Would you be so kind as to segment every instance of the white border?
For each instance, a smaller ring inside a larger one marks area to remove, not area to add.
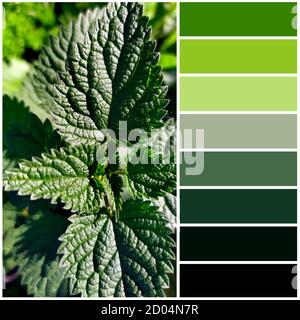
[[[181,301],[192,300],[198,301],[199,300],[213,300],[220,301],[218,300],[229,301],[233,300],[242,301],[248,300],[251,301],[260,300],[265,301],[296,300],[300,300],[300,288],[299,286],[300,282],[299,275],[297,279],[298,285],[298,298],[281,298],[273,297],[275,298],[261,297],[233,297],[229,298],[225,297],[220,298],[216,297],[186,298],[187,297],[179,298],[179,293],[176,297],[162,298],[130,298],[129,300],[177,300]],[[240,186],[236,187],[232,186],[225,188],[222,186],[213,187],[213,189],[290,189],[298,189],[298,248],[298,260],[299,262],[300,250],[299,240],[300,210],[299,183],[297,187],[254,187],[242,187]],[[111,299],[97,298],[35,298],[14,297],[10,298],[8,297],[2,298],[2,281],[0,281],[0,295],[3,300],[76,300],[74,301],[83,300],[128,300],[128,298],[115,298]],[[180,56],[179,47],[179,9],[180,11],[179,5],[180,1],[172,1],[178,3],[177,10],[177,86],[177,118],[178,116],[177,136],[179,132],[180,115],[179,110],[179,96],[180,92],[179,79],[179,61]],[[179,164],[177,167],[177,201],[178,223],[180,222],[179,205],[179,193],[180,189],[187,189],[191,188],[196,189],[212,189],[211,187],[180,187],[179,182]],[[177,294],[179,291],[179,243],[179,230],[177,227]],[[282,0],[247,0],[247,2],[282,2]],[[211,2],[240,2],[241,0],[230,1],[226,0],[211,0]],[[298,138],[300,133],[299,126],[299,113],[293,112],[291,114],[298,114]],[[299,32],[297,37],[298,41],[298,62],[300,57],[299,46]],[[189,0],[189,2],[207,2],[207,0]],[[67,2],[64,0],[54,1],[50,0],[48,1],[39,1],[42,2]],[[1,253],[0,264],[1,262],[1,275],[2,273],[3,258]],[[2,71],[2,49],[1,51],[0,57],[1,69]],[[2,237],[1,235],[0,244],[0,249],[2,254]],[[298,155],[298,160],[297,167],[300,168],[300,158]],[[2,124],[2,109],[1,107],[0,117],[1,122]],[[88,2],[102,2],[98,0],[91,0]],[[0,88],[2,94],[2,76],[1,79]],[[0,222],[0,228],[2,231],[2,216]],[[3,21],[2,11],[1,9],[0,18]],[[34,2],[32,1],[13,1],[16,2]],[[2,143],[2,131],[1,129],[0,140]],[[2,44],[2,28],[0,38]],[[289,74],[285,76],[296,76],[293,74]],[[298,0],[294,1],[285,1],[288,2],[298,2]],[[177,158],[179,158],[179,150],[177,153]],[[299,169],[298,171],[298,184],[299,182]],[[151,2],[153,1],[146,0],[143,2]],[[210,114],[216,114],[219,112],[213,112]],[[225,76],[234,76],[234,74],[227,75]],[[277,76],[275,73],[270,76]],[[265,264],[272,264],[269,261]],[[299,150],[299,140],[298,142],[298,152]],[[171,2],[169,1],[159,1],[162,2]],[[0,162],[2,165],[2,156]],[[1,195],[1,204],[2,202],[2,193]],[[9,1],[1,1],[4,2],[11,2]],[[72,1],[75,2],[82,2],[80,1]],[[299,88],[299,81],[298,83],[298,90]],[[1,105],[2,107],[2,98],[1,100]],[[299,105],[299,99],[298,101],[298,107]],[[243,114],[247,114],[244,111]],[[2,176],[2,170],[1,172],[1,178]],[[223,265],[226,262],[222,262]]]

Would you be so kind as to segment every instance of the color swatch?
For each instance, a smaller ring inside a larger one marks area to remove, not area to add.
[[[180,185],[183,186],[297,186],[297,152],[208,152],[203,152],[186,152],[182,153],[182,163],[180,167]],[[195,158],[195,162],[200,161],[203,154],[204,170],[201,174],[190,175],[188,171],[188,167],[194,167],[194,162],[191,166],[190,161]]]
[[[181,261],[261,261],[293,261],[297,260],[297,229],[293,227],[244,227],[181,227],[180,235]]]
[[[272,77],[268,76],[260,77],[248,77],[242,76],[230,77],[226,76],[218,77],[205,77],[201,76],[193,77],[189,76],[180,78],[180,105],[181,111],[297,111],[297,77]]]
[[[180,219],[181,223],[297,223],[297,190],[293,189],[275,189],[271,190],[265,189],[256,190],[236,189],[225,190],[221,189],[203,190],[181,190],[180,195]]]
[[[209,264],[187,265],[183,264],[180,268],[180,293],[181,297],[296,297],[297,291],[291,286],[294,276],[293,271],[296,265],[290,264]]]
[[[267,149],[276,148],[297,148],[297,115],[291,114],[266,114],[262,115],[254,114],[249,115],[237,114],[221,114],[217,115],[205,114],[185,114],[180,116],[180,127],[183,136],[185,130],[192,130],[195,134],[197,129],[202,128],[205,134],[205,148],[263,148]],[[188,141],[191,148],[197,148],[197,135]],[[183,144],[181,148],[186,148]]]
[[[207,2],[205,3],[181,3],[180,10],[180,35],[183,36],[296,36],[297,34],[293,24],[297,21],[293,19],[296,17],[296,3],[265,3],[267,2],[255,3],[244,2],[236,3],[229,2],[223,3],[219,2],[215,3]]]
[[[297,40],[221,40],[180,40],[180,73],[228,73],[284,73],[297,73]]]

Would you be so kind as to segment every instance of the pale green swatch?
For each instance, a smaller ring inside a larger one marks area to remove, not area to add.
[[[183,111],[297,111],[297,77],[242,77],[180,77],[180,110]]]

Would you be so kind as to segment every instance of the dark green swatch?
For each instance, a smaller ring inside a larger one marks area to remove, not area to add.
[[[180,169],[180,185],[183,186],[271,186],[297,186],[297,152],[206,152],[202,153],[190,152],[183,152],[181,155],[182,159]],[[190,168],[194,171],[195,175],[189,175]],[[203,172],[199,174],[202,165]]]
[[[297,73],[297,40],[243,40],[211,40],[180,40],[180,73],[187,73],[240,73]]]
[[[180,249],[181,255],[180,259],[183,261],[292,261],[297,260],[297,227],[180,227]]]
[[[181,223],[297,223],[297,190],[280,189],[268,190],[262,189],[258,190],[246,189],[227,189],[223,190],[217,189],[212,190],[180,190],[180,214]]]
[[[264,2],[258,3],[241,2],[233,3],[228,2],[224,3],[212,3],[207,2],[203,3],[180,3],[180,35],[183,36],[296,36],[297,32],[293,25],[295,23],[296,9],[295,10],[296,3],[287,3],[283,2],[277,3],[272,2],[268,3]]]

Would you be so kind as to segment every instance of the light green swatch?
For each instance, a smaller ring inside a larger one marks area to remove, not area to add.
[[[183,111],[297,111],[297,77],[242,77],[180,77],[180,110]]]
[[[180,40],[180,72],[183,73],[297,73],[297,40],[226,40]]]

